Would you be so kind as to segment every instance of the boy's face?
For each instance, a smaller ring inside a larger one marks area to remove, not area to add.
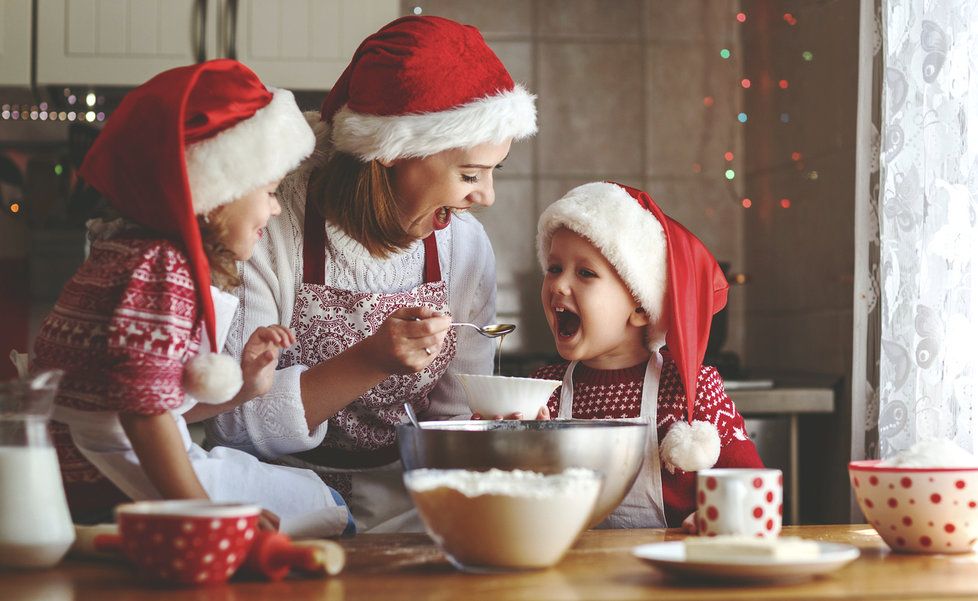
[[[220,207],[214,211],[213,218],[217,219],[225,228],[221,243],[234,254],[237,260],[244,261],[250,259],[255,246],[261,235],[261,231],[267,224],[270,218],[282,212],[276,196],[276,190],[281,180],[276,180],[260,187],[229,203]]]
[[[565,228],[560,228],[553,234],[541,295],[542,303],[559,353],[565,360],[579,360],[596,369],[619,369],[632,366],[650,356],[644,344],[644,330],[648,323],[647,315],[643,312],[630,291],[613,267],[589,240]]]

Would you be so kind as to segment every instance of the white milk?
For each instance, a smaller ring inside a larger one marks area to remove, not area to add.
[[[74,531],[63,488],[55,449],[50,447],[22,447],[0,446],[0,565],[15,567],[45,567],[54,565],[62,558],[74,540]]]
[[[570,469],[560,474],[548,475],[519,470],[503,471],[494,469],[487,472],[459,470],[415,470],[406,477],[407,486],[430,534],[452,560],[463,569],[496,568],[521,569],[546,567],[558,561],[586,526],[602,483],[592,471],[581,469]]]

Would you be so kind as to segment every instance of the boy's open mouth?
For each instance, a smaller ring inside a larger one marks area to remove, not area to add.
[[[557,321],[558,334],[562,337],[570,337],[577,333],[580,328],[581,322],[580,317],[572,311],[562,308],[556,308],[555,313]]]

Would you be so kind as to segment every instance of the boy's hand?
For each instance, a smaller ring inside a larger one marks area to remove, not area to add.
[[[494,415],[489,419],[496,420],[523,420],[524,418],[522,412],[516,412],[505,416],[501,415]],[[542,420],[549,421],[551,418],[548,407],[545,405],[538,410],[535,420]],[[486,419],[481,414],[473,413],[471,419],[476,420]]]
[[[684,519],[682,523],[681,527],[683,531],[690,534],[694,534],[698,533],[698,528],[696,520],[696,514],[697,513],[693,512]]]
[[[280,349],[286,348],[294,344],[296,340],[294,335],[289,329],[279,325],[273,325],[256,329],[245,344],[242,351],[241,365],[243,381],[242,391],[246,393],[246,398],[252,398],[266,394],[271,387]]]

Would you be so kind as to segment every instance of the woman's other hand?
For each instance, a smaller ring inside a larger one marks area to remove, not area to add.
[[[384,371],[390,374],[411,374],[420,371],[429,365],[438,355],[451,324],[451,318],[429,308],[425,307],[405,307],[392,313],[374,334],[365,340],[368,358]]]
[[[242,390],[245,398],[252,398],[263,395],[269,391],[273,383],[275,370],[280,350],[288,347],[294,344],[296,340],[293,332],[281,325],[273,325],[265,327],[260,327],[254,331],[245,344],[242,351],[241,365],[243,382]]]
[[[523,412],[516,412],[508,415],[495,415],[488,419],[497,420],[524,420]],[[542,420],[549,421],[551,418],[548,407],[545,405],[538,410],[535,420]],[[471,419],[476,420],[486,419],[481,414],[473,413]]]

